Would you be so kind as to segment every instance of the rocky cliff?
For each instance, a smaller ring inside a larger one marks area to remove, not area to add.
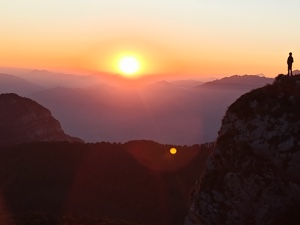
[[[71,137],[65,134],[61,127],[59,122],[52,116],[50,111],[37,103],[27,98],[20,97],[16,94],[0,94],[0,145],[6,145],[23,143],[27,142],[46,141],[65,141],[74,142],[78,141],[82,142],[80,139]]]
[[[192,192],[192,203],[189,213],[186,218],[185,225],[277,225],[287,224],[292,225],[299,224],[300,218],[299,210],[300,206],[300,87],[300,75],[291,77],[279,75],[272,85],[268,85],[245,94],[238,99],[229,107],[223,120],[216,144],[216,149],[206,166],[206,170],[201,180],[194,188]]]

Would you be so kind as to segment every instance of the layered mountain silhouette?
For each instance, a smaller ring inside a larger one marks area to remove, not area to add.
[[[241,76],[236,75],[202,84],[194,80],[162,81],[139,84],[127,82],[115,75],[110,83],[107,76],[78,76],[67,74],[52,73],[48,71],[36,70],[26,74],[25,78],[37,83],[42,89],[38,90],[34,89],[26,90],[26,96],[51,110],[53,116],[59,120],[64,131],[73,136],[79,137],[88,142],[106,141],[113,142],[125,142],[138,139],[146,139],[168,144],[190,145],[214,141],[221,123],[222,118],[226,111],[227,107],[241,95],[253,89],[263,86],[268,83],[272,83],[273,79],[264,77],[247,75]],[[15,93],[23,95],[23,88],[13,88],[7,84]],[[9,92],[8,88],[0,89],[1,93]]]
[[[0,94],[0,145],[7,145],[24,143],[28,142],[47,141],[66,141],[73,142],[82,141],[78,138],[74,138],[70,136],[65,134],[61,127],[59,122],[52,116],[50,111],[32,100],[27,98],[21,97],[16,94]]]
[[[193,87],[179,86],[166,81],[158,82],[138,87],[112,87],[104,84],[98,85],[88,88],[82,88],[72,89],[63,87],[50,89],[33,93],[29,97],[40,103],[50,109],[55,117],[58,118],[64,128],[69,134],[80,137],[86,141],[92,142],[103,140],[114,142],[124,142],[136,139],[149,139],[162,143],[185,144],[192,144],[209,142],[215,140],[217,136],[217,132],[221,124],[222,118],[228,106],[242,94],[255,88],[260,87],[273,80],[262,77],[256,77],[256,79],[261,81],[246,87],[240,88],[248,77],[240,76],[233,76],[230,80],[235,82],[235,88],[220,88],[219,84],[211,83],[210,88],[198,86]]]
[[[0,93],[17,93],[21,95],[26,95],[30,93],[42,90],[43,88],[40,86],[17,76],[16,76],[9,74],[0,73]]]
[[[289,77],[280,74],[272,84],[254,90],[243,95],[230,106],[223,120],[214,152],[206,166],[206,170],[201,181],[194,188],[192,195],[192,204],[184,225],[219,225],[223,224],[238,225],[244,224],[253,225],[280,225],[285,224],[294,225],[299,224],[300,217],[299,213],[300,201],[300,177],[299,173],[300,165],[300,144],[299,140],[300,134],[300,75]]]

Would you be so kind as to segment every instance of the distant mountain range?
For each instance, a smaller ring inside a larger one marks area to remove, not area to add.
[[[260,76],[248,75],[241,76],[237,75],[233,75],[235,76],[228,77],[224,77],[224,78],[205,83],[202,85],[197,86],[200,88],[205,88],[224,89],[231,89],[250,90],[257,87],[272,83],[274,79],[272,78],[268,78]]]
[[[27,78],[31,81],[11,75],[0,76],[0,93],[13,92],[32,99],[49,109],[60,122],[65,132],[73,136],[79,137],[88,142],[106,141],[115,142],[125,142],[131,140],[147,139],[162,143],[183,144],[187,145],[214,141],[216,137],[227,107],[241,95],[251,90],[273,82],[272,78],[246,75],[242,76],[236,75],[205,83],[196,80],[164,81],[140,84],[132,82],[113,76],[113,80],[108,82],[108,76],[93,75],[89,76],[64,75],[45,71],[31,71]]]
[[[26,95],[30,93],[38,91],[43,89],[42,87],[27,80],[13,75],[0,73],[0,92],[3,93],[17,93],[21,95]]]

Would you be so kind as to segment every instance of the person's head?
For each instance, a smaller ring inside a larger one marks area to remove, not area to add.
[[[292,52],[290,52],[289,55],[292,56]]]

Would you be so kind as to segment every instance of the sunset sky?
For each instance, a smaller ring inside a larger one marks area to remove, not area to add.
[[[262,73],[269,77],[273,77],[286,71],[286,60],[291,50],[295,60],[294,69],[300,69],[300,31],[299,27],[300,15],[300,0],[254,0],[250,1],[234,0],[216,0],[212,1],[196,0],[65,0],[0,0],[0,26],[1,30],[0,41],[0,67],[11,67],[68,71],[94,71],[114,73],[118,73],[117,62],[123,55],[130,55],[138,58],[141,64],[139,74],[173,74],[177,76],[194,77],[202,78],[207,77],[240,74],[258,74]]]

